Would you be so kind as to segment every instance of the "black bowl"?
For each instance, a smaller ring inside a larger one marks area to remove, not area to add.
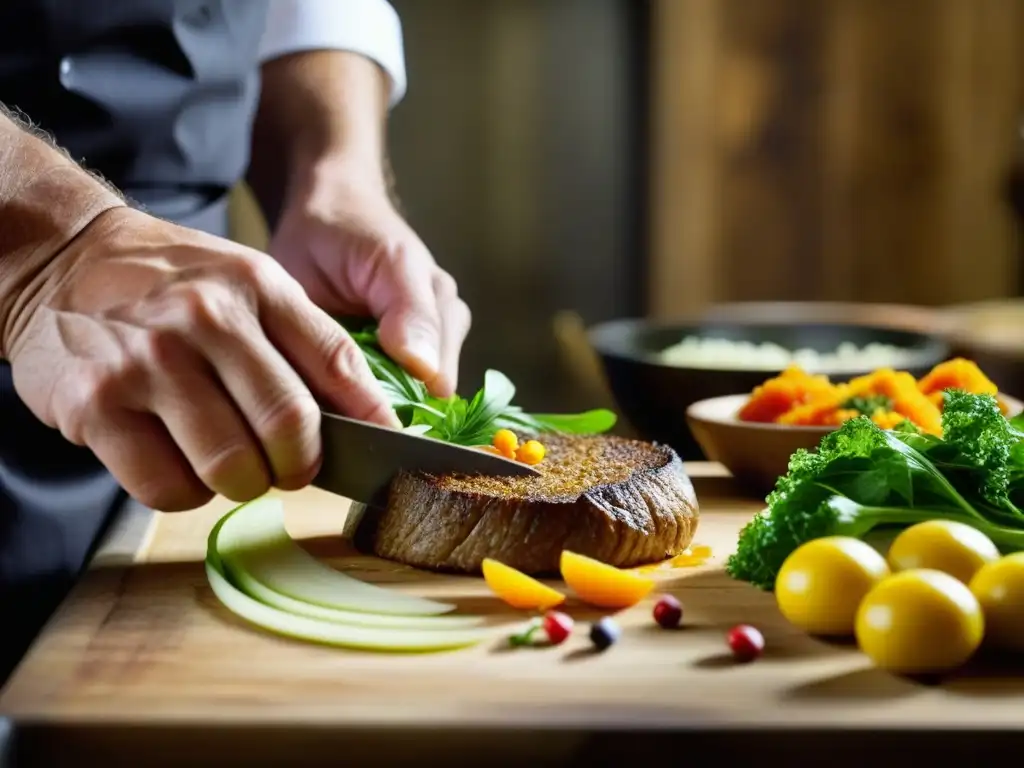
[[[670,445],[686,460],[702,460],[706,457],[687,426],[686,411],[695,402],[719,396],[747,393],[767,379],[779,374],[779,370],[712,369],[674,366],[661,362],[658,353],[689,335],[757,343],[772,342],[788,349],[808,348],[820,352],[833,352],[841,343],[848,342],[861,347],[871,343],[892,345],[908,351],[896,365],[919,378],[950,355],[950,348],[941,337],[897,328],[846,323],[800,323],[710,320],[686,323],[623,319],[600,324],[587,330],[589,341],[601,359],[609,386],[622,413],[643,438]],[[827,374],[835,381],[843,381],[868,373],[873,369],[832,371],[826,368],[816,372]]]

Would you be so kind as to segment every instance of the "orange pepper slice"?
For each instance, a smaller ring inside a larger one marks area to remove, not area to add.
[[[653,580],[637,573],[617,568],[580,554],[566,550],[561,553],[560,564],[561,574],[566,583],[582,601],[594,606],[611,609],[622,609],[636,604],[651,592],[655,584]]]
[[[482,570],[485,581],[491,590],[500,598],[514,608],[529,610],[547,610],[564,602],[566,596],[560,592],[513,568],[493,559],[487,558],[482,561]]]

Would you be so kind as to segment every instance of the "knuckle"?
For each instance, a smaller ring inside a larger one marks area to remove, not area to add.
[[[188,354],[189,344],[176,329],[166,328],[152,328],[147,334],[145,342],[145,352],[146,360],[155,368],[161,370],[177,370],[183,363],[185,358]]]
[[[73,382],[63,381],[57,392],[54,404],[54,414],[56,426],[65,438],[77,445],[86,445],[88,441],[88,432],[91,426],[104,421],[125,402],[126,387],[139,387],[139,376],[142,366],[132,359],[117,366],[94,366],[78,372]]]
[[[344,381],[360,381],[365,378],[366,360],[358,345],[347,335],[343,335],[328,342],[328,348],[324,359],[331,361],[338,376]]]
[[[257,423],[253,425],[257,432],[267,440],[296,442],[308,440],[308,435],[319,433],[320,410],[318,405],[311,397],[303,396],[298,397],[288,396],[279,399],[266,407],[257,419]]]
[[[468,329],[472,322],[472,313],[467,303],[460,299],[456,299],[452,307],[453,314],[457,321]]]
[[[235,302],[230,290],[226,287],[213,282],[190,285],[182,294],[182,308],[185,330],[218,331],[230,327],[232,317],[236,314]]]
[[[439,297],[446,300],[453,300],[457,299],[458,293],[458,286],[456,280],[448,272],[442,271],[438,271],[434,278],[435,286],[435,290]]]

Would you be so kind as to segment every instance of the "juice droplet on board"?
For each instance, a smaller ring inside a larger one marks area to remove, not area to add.
[[[705,545],[694,545],[673,558],[661,562],[634,568],[634,572],[642,574],[674,568],[693,567],[703,565],[712,555],[712,547]]]

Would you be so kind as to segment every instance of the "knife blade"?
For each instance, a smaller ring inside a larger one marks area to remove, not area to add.
[[[373,424],[322,411],[321,428],[323,463],[312,484],[322,489],[367,505],[378,506],[383,502],[392,479],[401,471],[423,471],[434,474],[458,473],[497,476],[539,476],[540,472],[532,466],[484,451]]]

